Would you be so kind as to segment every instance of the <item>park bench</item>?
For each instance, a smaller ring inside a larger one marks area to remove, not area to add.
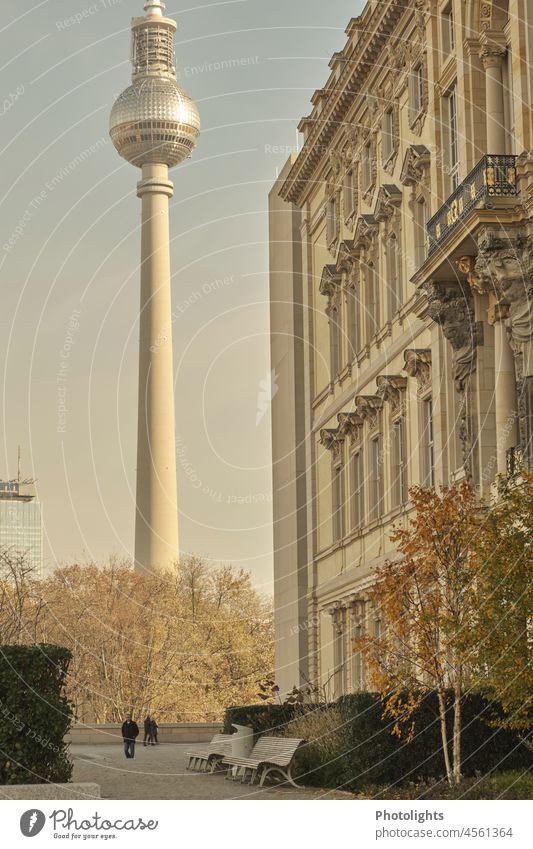
[[[293,786],[298,787],[292,777],[291,770],[296,750],[306,741],[302,739],[275,737],[263,735],[257,742],[248,758],[228,756],[224,756],[223,765],[229,767],[226,777],[235,779],[242,772],[241,779],[244,783],[249,773],[251,785],[258,776],[260,785],[262,787],[266,778],[270,773],[278,773]],[[231,767],[237,767],[234,772]]]
[[[224,756],[231,755],[232,749],[232,734],[217,733],[206,746],[205,749],[192,751],[186,753],[189,759],[187,769],[195,770],[214,773],[217,768],[220,764]]]

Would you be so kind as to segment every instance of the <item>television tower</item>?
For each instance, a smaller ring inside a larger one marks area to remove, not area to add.
[[[110,136],[119,154],[142,171],[137,193],[142,203],[138,423],[135,540],[135,569],[144,573],[173,566],[179,557],[176,469],[169,233],[169,200],[173,194],[173,184],[169,179],[169,169],[191,156],[199,134],[200,124],[198,112],[192,100],[177,84],[174,63],[174,45],[175,21],[164,16],[165,4],[159,0],[150,0],[143,5],[147,15],[132,19],[132,84],[116,100],[110,116]]]

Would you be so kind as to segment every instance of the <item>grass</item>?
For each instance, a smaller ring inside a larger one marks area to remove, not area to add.
[[[451,788],[445,781],[441,781],[393,786],[381,786],[373,785],[356,794],[356,798],[364,799],[411,800],[421,799],[444,800],[448,799],[453,800],[495,800],[499,799],[516,800],[533,800],[533,771],[512,770],[514,771],[494,772],[487,775],[478,775],[464,779],[458,787]]]

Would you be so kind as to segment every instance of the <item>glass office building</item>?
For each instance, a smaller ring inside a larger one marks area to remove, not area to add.
[[[42,572],[42,524],[41,505],[37,499],[34,481],[0,481],[0,551],[11,551],[14,555],[21,556],[40,573]]]

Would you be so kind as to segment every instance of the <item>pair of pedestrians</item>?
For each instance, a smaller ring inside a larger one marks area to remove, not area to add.
[[[139,735],[139,728],[136,722],[132,720],[132,715],[128,713],[122,727],[122,735],[125,755],[127,759],[134,758],[136,740]],[[147,716],[144,722],[144,729],[145,733],[143,745],[154,745],[158,744],[157,735],[158,727],[154,717]]]
[[[158,731],[158,726],[156,721],[153,716],[147,715],[144,721],[144,738],[143,745],[157,745],[158,743],[157,735]]]

